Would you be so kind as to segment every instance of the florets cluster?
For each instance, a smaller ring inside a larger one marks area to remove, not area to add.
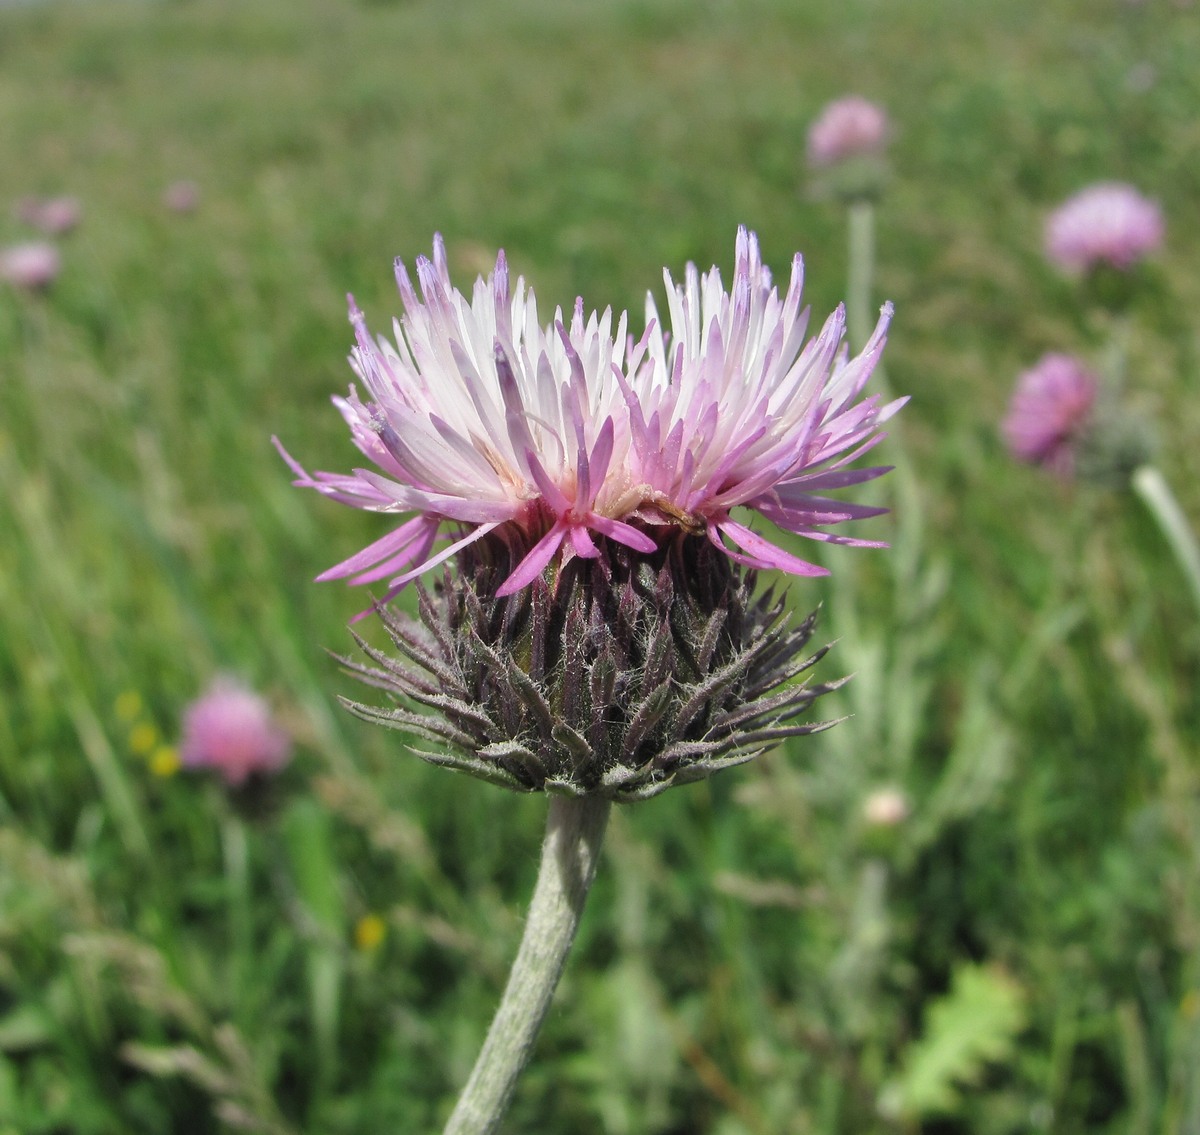
[[[520,278],[512,286],[503,252],[488,280],[478,280],[470,299],[452,287],[442,240],[435,240],[433,259],[417,261],[419,295],[402,263],[396,269],[405,316],[394,325],[394,341],[372,339],[352,298],[350,310],[357,341],[350,360],[366,391],[334,399],[371,468],[310,474],[285,453],[301,485],[355,507],[408,517],[397,529],[317,578],[367,583],[386,579],[389,599],[414,578],[492,533],[525,552],[496,587],[500,597],[521,591],[553,565],[602,557],[604,546],[653,555],[682,532],[703,537],[739,564],[812,576],[827,572],[770,541],[732,514],[737,507],[755,511],[786,531],[817,540],[880,547],[827,531],[828,526],[879,514],[881,509],[827,498],[824,493],[878,477],[887,467],[848,467],[884,437],[879,428],[905,401],[885,405],[862,393],[883,347],[892,307],[887,305],[864,352],[852,359],[845,343],[845,311],[839,306],[815,338],[805,341],[809,312],[801,307],[803,264],[797,255],[786,294],[776,291],[754,234],[739,230],[732,290],[726,291],[716,267],[703,276],[690,264],[680,285],[666,272],[668,331],[652,297],[646,301],[644,332],[635,341],[625,315],[586,313],[581,299],[568,319],[559,308],[543,327],[533,293]]]

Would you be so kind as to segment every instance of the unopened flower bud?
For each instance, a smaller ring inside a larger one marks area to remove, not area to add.
[[[876,827],[894,827],[904,822],[910,814],[910,807],[907,797],[898,789],[890,787],[875,790],[867,796],[862,805],[862,817],[870,825]]]

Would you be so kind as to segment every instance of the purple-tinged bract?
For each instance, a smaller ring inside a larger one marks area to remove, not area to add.
[[[1052,353],[1044,356],[1031,368],[1020,375],[1006,416],[1002,424],[1002,432],[1009,450],[1018,460],[1043,466],[1062,477],[1070,477],[1074,471],[1077,444],[1088,428],[1098,391],[1098,381],[1078,360],[1069,355]]]
[[[350,361],[365,390],[334,399],[371,468],[310,474],[285,453],[298,482],[347,505],[405,517],[399,527],[318,578],[349,577],[353,584],[387,580],[389,598],[416,577],[486,536],[522,551],[496,593],[510,595],[575,557],[599,559],[607,541],[649,556],[682,532],[707,539],[740,564],[812,576],[827,572],[781,548],[733,516],[738,507],[759,513],[784,530],[818,540],[874,547],[882,545],[829,532],[834,525],[885,511],[829,498],[826,493],[878,477],[887,467],[850,467],[883,437],[879,427],[904,403],[862,394],[884,344],[892,307],[886,305],[873,335],[860,356],[849,357],[842,307],[806,342],[807,310],[801,308],[802,262],[796,255],[786,293],[775,289],[753,233],[738,232],[732,289],[726,290],[716,267],[703,276],[690,264],[680,285],[666,273],[668,328],[648,297],[645,330],[635,341],[625,315],[586,313],[582,300],[542,325],[533,292],[521,278],[511,283],[504,253],[468,298],[451,285],[443,241],[435,237],[433,259],[418,259],[415,287],[403,263],[396,268],[405,315],[394,324],[394,341],[372,338],[352,298],[349,307],[357,342]]]
[[[413,750],[426,760],[517,790],[635,801],[739,765],[788,738],[822,731],[834,721],[798,722],[819,698],[843,682],[813,682],[807,672],[827,653],[824,647],[806,655],[816,616],[792,624],[784,597],[757,588],[755,571],[740,567],[708,543],[676,529],[670,542],[650,556],[618,544],[602,559],[573,558],[551,586],[542,576],[507,598],[497,596],[497,584],[510,565],[510,550],[484,540],[468,548],[431,593],[417,582],[420,620],[383,606],[379,612],[395,652],[384,652],[357,638],[370,663],[342,659],[352,674],[393,696],[389,706],[346,703],[360,718],[436,741],[433,751]]]
[[[1086,271],[1102,265],[1128,270],[1162,244],[1164,233],[1164,222],[1158,205],[1127,184],[1107,181],[1088,187],[1071,197],[1048,217],[1045,228],[1045,253],[1054,262],[1068,271]]]
[[[274,774],[287,763],[291,754],[291,740],[287,733],[276,724],[265,699],[233,679],[222,677],[215,680],[206,692],[186,709],[183,722],[183,736],[180,746],[180,759],[185,768],[209,769],[219,774],[232,787],[240,787],[253,774]]]

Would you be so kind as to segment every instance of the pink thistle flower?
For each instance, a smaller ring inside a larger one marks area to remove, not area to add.
[[[16,214],[21,221],[39,229],[49,235],[62,235],[74,229],[80,222],[82,215],[82,207],[78,198],[71,196],[60,196],[51,198],[26,197],[17,203]]]
[[[173,183],[166,188],[163,195],[163,203],[170,211],[182,214],[195,211],[200,202],[200,189],[196,182],[189,180],[181,180]]]
[[[876,156],[884,149],[890,133],[890,125],[886,114],[879,106],[860,96],[852,95],[834,101],[826,105],[810,128],[807,141],[809,162],[815,166],[829,166],[853,157]]]
[[[187,708],[184,714],[180,756],[183,766],[194,769],[213,769],[232,787],[241,786],[251,774],[277,773],[291,758],[291,742],[289,736],[274,723],[265,700],[235,680],[222,676],[215,680],[204,694]]]
[[[827,498],[823,493],[879,477],[888,467],[848,468],[884,436],[878,429],[906,400],[882,406],[878,395],[860,397],[884,346],[892,306],[886,306],[867,348],[852,360],[845,342],[845,310],[839,306],[815,339],[805,342],[808,311],[801,309],[802,261],[797,254],[785,295],[774,289],[753,233],[738,232],[733,288],[726,292],[716,267],[703,276],[689,264],[682,286],[665,273],[670,331],[665,335],[653,298],[646,299],[646,330],[636,342],[627,332],[627,315],[586,313],[580,299],[568,319],[561,309],[542,327],[532,289],[511,281],[502,251],[488,280],[478,279],[470,300],[451,286],[442,239],[435,238],[433,260],[417,260],[418,295],[403,264],[396,265],[405,317],[394,324],[395,342],[371,339],[353,298],[349,310],[358,343],[350,359],[367,392],[334,398],[359,449],[378,470],[309,474],[281,448],[300,485],[357,508],[410,515],[399,527],[319,577],[362,583],[388,579],[388,600],[408,582],[491,532],[524,553],[496,594],[521,591],[554,562],[601,557],[600,537],[648,555],[681,532],[705,537],[736,562],[809,576],[828,573],[767,540],[731,514],[739,506],[758,512],[784,530],[818,540],[876,548],[884,545],[826,532],[826,527],[886,511]]]
[[[1164,223],[1159,207],[1130,186],[1116,181],[1092,185],[1074,195],[1048,217],[1045,228],[1045,245],[1047,256],[1067,271],[1084,271],[1105,263],[1125,271],[1160,246],[1164,236]]]
[[[48,287],[59,275],[61,268],[61,259],[58,251],[53,245],[43,241],[33,241],[19,244],[0,250],[0,278],[17,287],[29,290],[40,290]]]
[[[1087,428],[1098,393],[1098,380],[1074,357],[1064,354],[1047,354],[1019,377],[1007,414],[1002,423],[1002,434],[1012,455],[1020,461],[1042,465],[1060,476],[1069,477],[1074,471],[1076,443]]]
[[[49,235],[62,235],[74,229],[79,223],[82,217],[82,207],[78,198],[67,196],[61,196],[44,200],[41,204],[36,225]]]

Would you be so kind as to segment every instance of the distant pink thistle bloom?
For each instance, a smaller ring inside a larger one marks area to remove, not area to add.
[[[826,105],[810,128],[808,135],[808,159],[813,166],[829,166],[853,157],[869,156],[880,153],[886,145],[890,131],[887,115],[879,106],[860,96],[852,95],[834,101]]]
[[[265,700],[233,679],[221,677],[215,680],[204,695],[190,705],[184,713],[180,758],[183,766],[194,769],[210,769],[220,774],[231,787],[240,786],[253,773],[267,774],[277,772],[289,761],[291,753],[290,737],[274,723]]]
[[[188,180],[181,180],[173,183],[164,191],[163,200],[164,205],[170,210],[177,213],[191,213],[198,207],[200,200],[200,189],[196,182]]]
[[[41,204],[37,225],[48,235],[62,235],[74,229],[79,223],[82,217],[82,206],[77,197],[62,196],[44,200]]]
[[[26,197],[17,203],[16,216],[23,222],[39,229],[49,235],[62,235],[74,229],[80,222],[82,215],[82,207],[78,198],[71,196],[60,196],[51,198]]]
[[[61,260],[59,252],[53,245],[43,241],[31,241],[0,249],[0,278],[17,287],[29,290],[38,290],[46,288],[57,278],[61,269]]]
[[[1042,465],[1061,476],[1069,477],[1074,470],[1075,444],[1086,429],[1098,394],[1098,381],[1076,358],[1065,354],[1046,354],[1035,366],[1021,374],[1002,425],[1002,434],[1010,451],[1017,460]]]
[[[489,279],[479,278],[469,299],[451,285],[442,238],[435,238],[433,260],[417,260],[418,295],[403,264],[396,267],[405,316],[394,324],[395,341],[372,340],[353,298],[349,308],[358,341],[350,360],[367,393],[334,398],[356,445],[378,470],[310,474],[279,446],[301,485],[356,508],[410,516],[401,526],[319,577],[362,584],[387,579],[390,599],[408,582],[491,532],[529,549],[496,593],[503,596],[524,589],[554,561],[602,556],[600,537],[649,555],[680,532],[705,537],[738,563],[810,576],[828,574],[765,539],[731,514],[739,506],[760,513],[782,529],[817,540],[872,547],[884,545],[825,532],[825,527],[887,511],[822,495],[879,476],[889,467],[847,468],[884,437],[879,428],[906,399],[881,406],[879,395],[860,397],[884,346],[892,306],[886,305],[870,342],[856,359],[849,356],[842,306],[831,315],[817,337],[805,343],[808,309],[801,310],[802,262],[796,255],[787,294],[780,296],[761,260],[757,238],[743,228],[738,232],[732,293],[725,290],[716,267],[703,276],[690,264],[680,286],[665,272],[670,333],[665,333],[653,297],[646,298],[646,330],[636,342],[627,332],[627,315],[586,313],[580,299],[569,318],[558,308],[548,326],[540,325],[534,294],[520,277],[512,288],[503,251]]]
[[[1108,182],[1091,186],[1074,195],[1048,217],[1045,228],[1045,245],[1047,257],[1068,271],[1084,271],[1103,263],[1125,270],[1159,247],[1164,238],[1164,223],[1159,207],[1130,186],[1122,183]]]

